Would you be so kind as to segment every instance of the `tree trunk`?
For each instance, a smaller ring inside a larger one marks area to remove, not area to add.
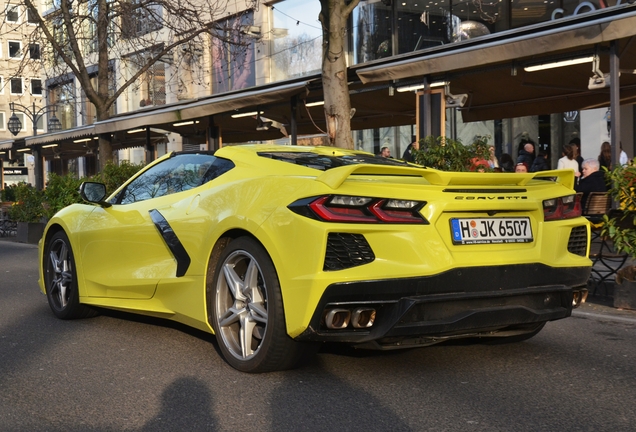
[[[353,149],[353,142],[350,121],[355,111],[351,107],[348,87],[345,42],[345,36],[348,17],[353,9],[357,6],[360,0],[353,0],[347,5],[344,0],[321,0],[321,7],[320,19],[323,29],[323,52],[322,75],[324,98],[325,102],[324,107],[329,144],[341,148]]]

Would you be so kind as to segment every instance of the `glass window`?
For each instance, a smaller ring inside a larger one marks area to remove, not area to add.
[[[128,204],[189,190],[211,181],[235,166],[230,160],[218,158],[210,154],[193,153],[184,153],[175,155],[146,170],[126,186],[124,190],[112,201],[117,204]]]
[[[398,46],[397,53],[406,53],[422,49],[441,45],[449,42],[450,29],[449,8],[449,0],[432,1],[412,0],[403,0],[396,3],[397,21],[397,42]]]
[[[27,22],[30,24],[36,24],[38,23],[37,18],[37,16],[34,12],[33,14],[30,9],[27,9]]]
[[[22,78],[11,78],[10,84],[11,88],[11,94],[17,95],[23,93],[23,82]]]
[[[26,130],[26,121],[24,113],[20,113],[16,112],[13,114],[15,114],[20,122],[20,132],[22,132]]]
[[[35,96],[42,96],[42,81],[39,79],[32,79],[30,80],[31,86],[31,94]]]
[[[13,23],[17,23],[19,20],[19,7],[16,5],[10,5],[7,7],[6,14],[6,18],[7,22]]]
[[[14,58],[18,58],[22,57],[22,43],[19,41],[8,41],[8,47],[9,57]]]
[[[29,55],[31,59],[39,59],[41,58],[40,45],[38,44],[29,44]]]
[[[121,1],[121,6],[124,11],[122,14],[122,33],[123,37],[128,38],[136,37],[158,30],[162,28],[162,13],[163,9],[160,5],[146,4],[140,6],[141,0]]]
[[[6,119],[5,112],[0,112],[0,130],[5,131],[6,129]]]
[[[320,11],[320,2],[316,1],[296,0],[288,0],[274,4],[272,11],[272,19],[273,27],[270,31],[272,40],[270,48],[271,52],[272,81],[276,81],[308,75],[320,71],[322,62],[322,28],[318,18]]]
[[[4,78],[0,76],[0,94],[4,94],[4,89],[5,85]]]
[[[387,57],[393,55],[392,31],[393,27],[392,10],[389,2],[382,2],[378,0],[363,0],[354,10],[352,15],[353,23],[353,61],[355,64],[367,62],[375,59]]]
[[[248,40],[246,36],[241,34],[240,28],[253,25],[253,13],[249,12],[237,17],[232,18],[217,23],[217,36],[212,41],[212,74],[213,78],[212,89],[213,94],[242,89],[255,86],[255,46],[253,40]]]
[[[60,121],[63,129],[69,129],[76,126],[76,102],[73,82],[69,82],[64,84],[49,88],[48,94],[49,98],[49,104],[56,105],[56,115]]]

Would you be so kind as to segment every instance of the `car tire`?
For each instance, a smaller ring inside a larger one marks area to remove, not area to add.
[[[214,283],[208,290],[211,321],[220,349],[226,361],[237,370],[252,373],[260,373],[294,368],[315,353],[316,345],[296,342],[287,333],[280,286],[275,268],[267,252],[258,242],[248,237],[241,237],[231,241],[218,253],[213,252],[210,265],[214,267],[214,272],[207,275]]]
[[[538,334],[542,330],[546,324],[546,322],[542,322],[529,328],[527,333],[520,334],[512,336],[494,337],[487,338],[484,340],[486,344],[493,345],[505,344],[522,342],[531,338]]]
[[[61,319],[89,318],[98,314],[95,310],[79,302],[78,284],[73,253],[68,237],[63,231],[59,231],[52,236],[46,247],[43,260],[45,286],[48,303],[55,316]]]

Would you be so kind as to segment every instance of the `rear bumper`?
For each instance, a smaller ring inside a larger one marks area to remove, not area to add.
[[[493,335],[498,332],[520,332],[542,322],[556,320],[570,316],[573,306],[573,293],[577,291],[583,293],[590,273],[590,267],[555,268],[541,264],[514,265],[460,268],[433,276],[404,279],[393,279],[333,284],[326,289],[307,329],[296,340],[342,342],[383,349],[432,344],[451,338],[488,335]],[[325,326],[324,319],[325,312],[335,308],[354,310],[361,307],[372,308],[376,311],[375,324],[367,329],[356,329],[349,327],[333,331]]]

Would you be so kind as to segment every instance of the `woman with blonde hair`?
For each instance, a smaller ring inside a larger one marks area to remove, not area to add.
[[[579,166],[578,162],[575,158],[575,154],[574,145],[570,144],[566,144],[563,149],[564,156],[558,160],[557,169],[572,169],[575,173],[575,177],[580,177]]]
[[[609,142],[606,141],[601,144],[601,150],[598,159],[601,167],[606,167],[609,171],[611,168],[611,163],[612,157],[611,146]]]

